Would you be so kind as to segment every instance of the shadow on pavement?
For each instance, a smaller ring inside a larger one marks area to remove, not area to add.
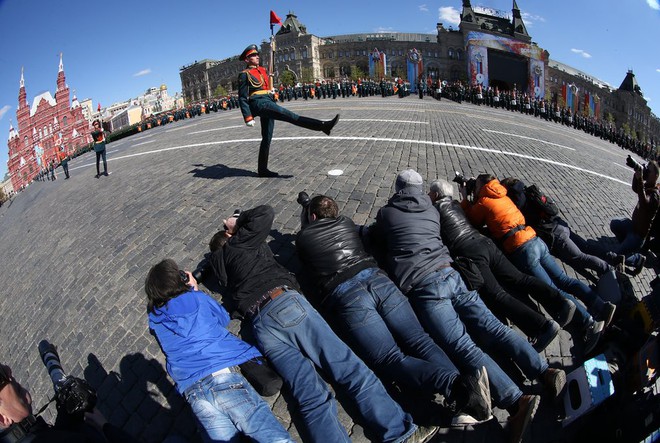
[[[216,179],[221,179],[229,177],[238,177],[242,176],[247,177],[259,177],[256,172],[238,168],[233,168],[222,164],[218,164],[210,166],[206,166],[202,164],[194,164],[195,169],[189,171],[195,178]]]

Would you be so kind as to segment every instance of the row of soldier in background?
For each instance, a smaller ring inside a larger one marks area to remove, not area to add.
[[[404,97],[410,94],[410,83],[400,78],[389,80],[382,79],[378,81],[368,78],[355,80],[346,79],[340,80],[327,80],[305,83],[298,83],[295,85],[288,85],[280,84],[279,88],[275,91],[275,98],[281,102],[301,99],[306,100],[311,99],[315,99],[359,97],[367,97],[378,96],[387,97],[396,95],[400,97]]]
[[[477,105],[482,105],[505,109],[530,115],[580,130],[602,139],[607,140],[633,152],[648,160],[654,160],[658,158],[653,142],[645,143],[632,137],[621,128],[617,129],[614,123],[605,121],[592,116],[586,116],[567,107],[560,107],[557,102],[550,102],[542,98],[533,97],[526,93],[515,89],[515,84],[513,90],[501,90],[497,87],[484,88],[480,85],[469,86],[460,81],[445,83],[439,88],[435,84],[432,93],[436,98],[445,97],[460,103],[464,101]]]

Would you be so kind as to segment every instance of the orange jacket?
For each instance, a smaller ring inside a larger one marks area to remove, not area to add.
[[[472,206],[464,200],[462,206],[470,221],[474,225],[481,228],[485,223],[493,239],[500,240],[511,229],[525,224],[525,220],[523,215],[507,195],[506,188],[500,184],[498,180],[494,179],[481,188],[476,202]],[[507,254],[511,253],[520,246],[537,235],[532,227],[527,226],[505,239],[502,246]]]

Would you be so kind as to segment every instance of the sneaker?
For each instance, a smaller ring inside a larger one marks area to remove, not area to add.
[[[563,328],[572,321],[576,308],[575,304],[570,300],[564,299],[563,305],[559,311],[554,317],[554,320],[559,324],[561,328]]]
[[[486,368],[482,366],[475,374],[461,376],[454,384],[450,401],[455,404],[457,415],[461,413],[469,415],[480,421],[489,420],[492,416],[491,401],[489,383]]]
[[[644,267],[646,260],[646,256],[642,255],[641,254],[639,260],[637,263],[634,268],[627,270],[628,273],[632,276],[636,276],[640,274]]]
[[[548,320],[544,326],[541,332],[531,342],[533,347],[536,352],[542,352],[555,338],[558,334],[561,328],[559,324],[552,320]]]
[[[511,443],[521,443],[526,430],[529,424],[532,420],[540,403],[540,396],[536,395],[523,395],[518,401],[519,409],[516,415],[508,418],[508,428]]]
[[[588,354],[594,349],[598,342],[600,337],[603,330],[604,322],[602,321],[594,321],[586,328],[583,341],[584,345],[584,355]]]
[[[561,394],[566,383],[566,374],[564,370],[560,369],[552,368],[547,368],[543,373],[541,377],[543,384],[553,397],[557,398]]]
[[[106,170],[103,175],[107,177],[108,175],[109,177],[109,174]]]
[[[480,421],[470,415],[463,413],[459,413],[452,418],[450,425],[450,427],[459,427],[472,426],[489,421],[485,420]]]
[[[429,441],[437,432],[439,428],[436,426],[418,426],[414,433],[405,440],[405,443],[424,443]]]
[[[99,179],[101,177],[99,176],[101,175],[97,174],[96,173],[95,178]]]
[[[600,314],[601,319],[604,323],[604,328],[608,327],[612,321],[616,310],[616,305],[610,302],[605,302]]]

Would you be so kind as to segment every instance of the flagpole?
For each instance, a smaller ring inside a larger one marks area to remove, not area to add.
[[[274,40],[273,23],[270,23],[271,36],[270,41],[270,73],[269,75],[270,79],[270,83],[271,89],[275,89],[274,82]]]

